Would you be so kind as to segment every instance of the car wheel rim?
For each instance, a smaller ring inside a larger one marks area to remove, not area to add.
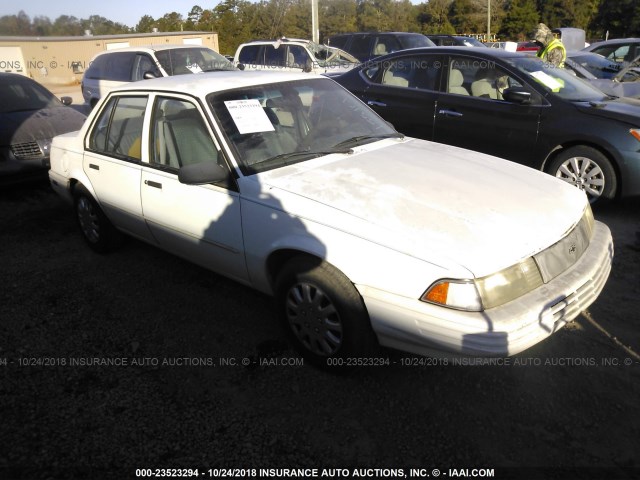
[[[92,243],[96,243],[100,240],[99,225],[99,218],[90,200],[84,196],[83,196],[78,199],[77,208],[79,222],[83,233],[88,240]]]
[[[308,283],[299,283],[289,289],[286,299],[286,313],[289,324],[297,338],[308,350],[317,355],[324,356],[334,355],[339,349],[343,340],[343,331],[341,319],[331,299],[320,289],[316,286]]]
[[[605,184],[605,180],[604,173],[597,163],[586,157],[572,157],[563,162],[558,169],[555,176],[583,190],[588,196],[590,201],[593,202],[601,196],[604,190]]]

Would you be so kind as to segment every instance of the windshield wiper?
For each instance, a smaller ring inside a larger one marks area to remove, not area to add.
[[[306,151],[299,151],[280,154],[269,158],[256,164],[262,167],[282,162],[283,165],[289,165],[298,161],[336,153],[345,154],[350,154],[354,151],[350,148],[337,148],[335,147],[330,149],[313,151],[310,150]],[[288,161],[293,159],[298,159],[292,162]]]
[[[345,140],[340,142],[333,147],[338,148],[350,145],[356,146],[362,142],[369,140],[376,140],[388,138],[404,138],[404,135],[398,132],[388,134],[366,135],[356,136]]]

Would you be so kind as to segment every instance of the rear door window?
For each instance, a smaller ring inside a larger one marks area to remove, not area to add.
[[[371,55],[371,48],[370,46],[372,38],[370,35],[356,35],[353,39],[349,53],[361,60],[368,59]]]
[[[95,152],[122,159],[141,160],[141,143],[144,114],[147,102],[147,96],[125,96],[121,97],[113,97],[101,113],[89,136],[89,149]]]
[[[261,45],[247,45],[242,48],[238,60],[240,63],[249,64],[261,64],[262,62],[258,60],[258,55],[261,49]]]

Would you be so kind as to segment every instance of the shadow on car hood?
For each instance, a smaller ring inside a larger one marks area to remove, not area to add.
[[[530,168],[497,158],[458,148],[415,139],[400,142],[389,140],[362,148],[352,155],[326,157],[263,173],[258,176],[262,190],[268,189],[270,196],[292,214],[318,222],[428,261],[438,260],[463,266],[477,276],[482,276],[511,265],[555,243],[579,221],[587,204],[584,193],[564,182]]]

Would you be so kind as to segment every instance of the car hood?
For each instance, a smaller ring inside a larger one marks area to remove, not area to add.
[[[460,265],[479,278],[516,263],[555,243],[579,221],[587,204],[584,193],[564,182],[532,169],[505,160],[450,146],[414,139],[390,140],[363,147],[351,155],[335,155],[262,173],[256,176],[261,185],[262,199],[269,198],[290,213],[343,231],[438,265]]]
[[[588,81],[606,94],[618,97],[623,97],[640,98],[640,82],[626,82],[622,83],[606,79],[594,79]]]
[[[629,123],[636,126],[640,123],[638,119],[640,118],[640,100],[634,98],[622,97],[614,100],[608,100],[585,102],[578,102],[574,103],[578,110],[587,114],[593,115]]]
[[[81,129],[86,116],[69,107],[53,107],[37,110],[6,113],[0,113],[0,145],[7,145],[19,143],[25,143],[37,140],[50,139],[57,135]]]

